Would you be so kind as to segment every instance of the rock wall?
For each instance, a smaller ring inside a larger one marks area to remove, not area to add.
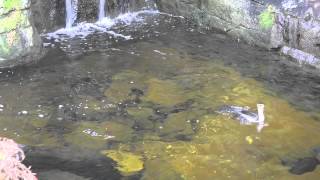
[[[188,17],[194,20],[199,26],[209,28],[213,27],[224,31],[240,40],[242,39],[251,44],[269,48],[279,48],[286,46],[302,50],[320,57],[320,0],[157,0],[157,4],[161,11],[180,15]]]
[[[0,3],[0,61],[0,68],[7,67],[15,66],[15,65],[28,63],[40,56],[41,56],[41,41],[39,36],[37,32],[34,27],[32,19],[30,15],[30,8],[31,2],[28,0],[1,0]]]
[[[24,64],[36,61],[42,57],[45,52],[42,47],[42,42],[40,36],[40,34],[54,31],[61,28],[64,28],[66,24],[66,4],[65,0],[0,0],[0,68],[11,67],[20,64]],[[149,0],[107,0],[105,6],[105,10],[110,17],[115,16],[121,13],[137,10],[147,6]],[[76,23],[87,21],[88,22],[93,22],[97,21],[99,9],[99,0],[71,0],[77,5],[77,16]]]
[[[130,12],[135,11],[147,6],[147,1],[145,0],[106,0],[105,6],[105,10],[109,17],[113,17],[118,15],[121,13],[132,11]],[[78,22],[88,21],[91,22],[97,21],[99,9],[99,0],[77,0],[79,1]]]
[[[274,49],[288,47],[300,50],[313,55],[319,59],[320,55],[320,0],[106,0],[105,9],[109,16],[115,16],[121,13],[125,12],[138,10],[151,4],[155,1],[160,11],[162,11],[187,17],[201,27],[210,28],[216,28],[221,30],[240,40],[244,40],[251,44]],[[0,67],[6,67],[28,62],[39,59],[43,53],[41,40],[39,34],[54,31],[65,26],[65,0],[0,0]],[[77,1],[78,7],[77,13],[78,17],[76,22],[91,21],[96,21],[98,14],[99,0],[73,0]]]

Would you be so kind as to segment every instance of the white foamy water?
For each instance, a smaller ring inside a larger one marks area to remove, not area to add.
[[[71,28],[75,21],[76,21],[77,17],[77,10],[78,0],[67,0],[65,1],[66,5],[66,28]]]
[[[99,3],[99,15],[98,18],[100,22],[104,17],[105,19],[106,14],[105,9],[105,0],[100,0]]]
[[[48,33],[44,36],[50,39],[52,38],[57,40],[57,41],[69,38],[77,37],[84,38],[90,34],[94,33],[95,32],[102,32],[107,33],[115,37],[118,37],[123,38],[127,40],[131,39],[131,35],[123,35],[110,30],[112,27],[117,25],[118,24],[122,24],[129,25],[135,22],[143,22],[145,18],[141,15],[152,15],[159,14],[159,11],[155,10],[142,10],[140,11],[134,12],[130,12],[123,14],[121,14],[115,18],[112,19],[108,17],[103,18],[95,23],[80,23],[75,26],[71,26],[66,28],[63,28],[51,33]]]

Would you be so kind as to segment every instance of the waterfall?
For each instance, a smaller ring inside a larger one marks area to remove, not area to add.
[[[100,0],[99,5],[99,15],[98,20],[100,21],[104,18],[106,14],[105,9],[105,0]]]
[[[66,27],[67,29],[72,27],[72,26],[76,20],[77,18],[77,9],[78,9],[77,5],[78,0],[68,0],[64,1],[66,2]]]
[[[153,10],[157,9],[157,6],[154,0],[145,0],[147,10],[148,9],[155,9]]]

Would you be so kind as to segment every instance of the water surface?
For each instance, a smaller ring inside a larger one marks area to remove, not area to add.
[[[85,40],[74,38],[56,44],[42,61],[35,65],[2,71],[0,75],[0,104],[4,105],[0,118],[0,135],[12,138],[21,144],[26,145],[27,161],[39,175],[40,179],[124,179],[306,179],[317,179],[320,175],[319,167],[313,172],[298,176],[288,173],[289,168],[281,164],[283,160],[294,160],[301,157],[312,156],[312,149],[319,147],[320,123],[319,119],[320,91],[319,73],[308,67],[300,67],[294,63],[278,56],[276,52],[271,52],[237,42],[218,32],[200,31],[178,18],[171,21],[161,16],[150,19],[152,23],[141,25],[136,28],[119,27],[122,33],[130,33],[134,38],[128,41],[116,40],[99,33],[88,36]],[[266,122],[270,125],[258,133],[255,126],[244,126],[231,117],[216,113],[219,108],[226,105],[248,106],[255,112],[257,103],[265,104]]]

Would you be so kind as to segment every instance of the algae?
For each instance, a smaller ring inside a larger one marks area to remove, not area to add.
[[[173,106],[177,104],[182,103],[188,100],[188,98],[185,93],[183,89],[177,84],[173,81],[169,80],[162,80],[153,78],[148,81],[148,90],[146,95],[143,99],[143,100],[148,101],[165,106]]]
[[[143,76],[137,72],[127,70],[129,71],[124,71],[117,74],[112,77],[112,82],[111,87],[107,88],[104,93],[105,96],[111,101],[115,103],[121,103],[127,100],[134,100],[138,97],[136,95],[132,94],[132,89],[137,89],[144,90],[146,85],[145,86],[146,77]]]
[[[269,5],[266,10],[263,11],[259,16],[259,22],[260,26],[264,29],[270,29],[273,25],[275,20],[275,16],[274,7],[271,5]]]
[[[114,141],[129,142],[133,135],[134,135],[132,130],[129,126],[119,123],[111,121],[101,122],[103,123],[95,122],[83,122],[72,125],[77,127],[70,133],[64,135],[66,141],[72,145],[77,146],[83,148],[96,149],[98,150],[105,146],[106,143],[111,140]]]
[[[143,157],[139,155],[134,154],[130,152],[121,151],[113,150],[107,150],[100,152],[103,154],[117,162],[117,166],[118,165],[116,168],[120,171],[122,175],[127,176],[134,174],[142,170],[143,170],[144,166]]]

